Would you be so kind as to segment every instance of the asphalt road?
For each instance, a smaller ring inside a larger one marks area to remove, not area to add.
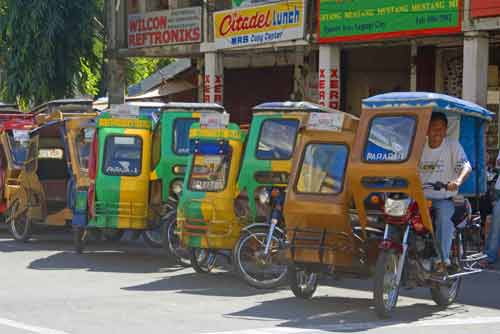
[[[5,231],[0,231],[0,334],[18,334],[35,333],[40,334],[179,333],[243,334],[292,333],[421,333],[500,333],[500,270],[492,270],[464,281],[458,303],[447,309],[440,309],[434,305],[425,289],[403,291],[394,317],[389,320],[381,321],[374,315],[371,298],[371,281],[351,280],[325,280],[311,301],[297,300],[288,288],[269,291],[258,290],[247,286],[230,271],[220,270],[208,275],[196,274],[191,268],[181,268],[162,255],[161,251],[149,249],[140,241],[126,241],[118,243],[102,243],[90,245],[87,254],[80,255],[73,253],[70,234],[41,235],[37,240],[24,244],[13,242]]]

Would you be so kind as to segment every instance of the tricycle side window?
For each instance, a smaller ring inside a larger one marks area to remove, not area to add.
[[[11,130],[13,131],[8,131],[9,147],[12,158],[14,164],[18,166],[22,166],[27,159],[28,159],[30,142],[28,138],[23,138],[26,136],[18,136],[19,133],[24,132],[17,130]],[[25,131],[27,137],[27,131]],[[33,156],[36,157],[36,154]]]
[[[268,119],[263,122],[260,131],[258,145],[256,151],[256,158],[263,160],[288,160],[292,157],[297,135],[299,124],[299,120],[295,119]]]
[[[174,124],[173,139],[173,150],[176,154],[181,155],[188,155],[190,152],[190,145],[189,132],[190,128],[193,123],[199,122],[199,120],[195,118],[180,118],[175,120]]]
[[[349,150],[347,145],[338,143],[311,143],[306,145],[303,155],[295,190],[297,193],[310,194],[337,194],[342,192],[346,167],[349,155]]]
[[[80,171],[84,175],[88,175],[88,167],[90,155],[91,146],[94,134],[95,134],[95,127],[87,127],[89,128],[84,128],[80,130],[76,137],[76,145]]]
[[[189,189],[193,191],[219,192],[224,190],[227,184],[227,179],[229,174],[231,157],[231,148],[227,143],[222,145],[218,143],[201,143],[198,148],[198,152],[193,154],[193,163],[190,176],[189,177]]]
[[[376,116],[371,120],[369,130],[368,139],[365,144],[364,155],[364,161],[370,163],[398,163],[406,161],[410,154],[415,134],[417,121],[415,116],[411,116],[398,115],[394,116]]]
[[[114,176],[137,176],[141,174],[142,156],[142,139],[137,136],[111,135],[106,137],[104,153],[103,172],[104,174]]]

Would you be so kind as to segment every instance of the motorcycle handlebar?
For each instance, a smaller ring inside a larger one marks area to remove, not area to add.
[[[447,184],[446,184],[442,182],[436,182],[434,183],[426,183],[423,185],[424,189],[432,189],[436,191],[445,190],[447,190]]]

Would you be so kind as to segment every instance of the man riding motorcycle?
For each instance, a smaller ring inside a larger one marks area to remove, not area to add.
[[[446,191],[438,191],[431,188],[426,188],[424,192],[427,199],[431,200],[434,213],[434,219],[436,230],[436,237],[439,242],[441,255],[435,261],[435,271],[439,273],[446,273],[447,267],[451,265],[450,257],[454,228],[452,218],[455,208],[452,199],[458,193],[458,189],[464,182],[472,170],[471,165],[459,141],[447,136],[448,120],[445,114],[440,112],[433,112],[431,118],[428,131],[428,137],[422,155],[419,166],[419,171],[422,183],[423,184],[442,182],[446,184]]]

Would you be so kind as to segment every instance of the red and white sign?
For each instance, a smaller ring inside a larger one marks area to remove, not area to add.
[[[206,74],[204,77],[204,103],[213,103],[222,104],[223,100],[223,79],[222,75],[212,75]]]
[[[186,8],[151,12],[129,15],[128,20],[128,48],[136,48],[179,44],[200,43],[202,40],[202,11],[201,7],[190,7]]]
[[[339,109],[340,105],[340,70],[337,68],[329,68],[331,69],[319,68],[319,79],[318,86],[319,96],[318,101],[320,105],[326,106],[333,109]]]

